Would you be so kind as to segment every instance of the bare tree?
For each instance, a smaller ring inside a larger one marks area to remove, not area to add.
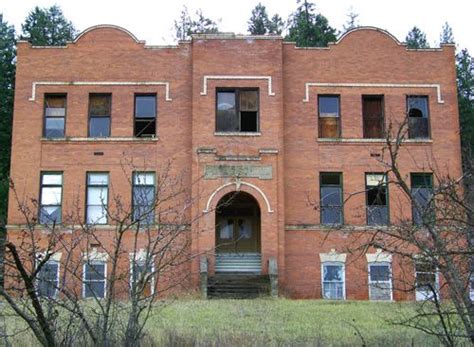
[[[6,286],[0,293],[15,314],[21,318],[40,343],[45,346],[70,345],[85,343],[103,346],[122,344],[129,346],[138,346],[146,335],[145,326],[160,295],[187,286],[189,271],[182,271],[192,258],[190,253],[191,225],[199,216],[191,216],[191,208],[195,201],[191,196],[184,174],[176,174],[172,168],[172,162],[168,162],[156,173],[148,172],[144,164],[137,168],[132,161],[127,161],[122,167],[133,193],[133,202],[128,202],[115,192],[105,173],[88,176],[88,199],[85,214],[80,207],[84,205],[77,197],[68,212],[63,214],[63,224],[45,223],[38,200],[23,201],[17,194],[18,207],[25,221],[21,231],[10,233],[6,246]],[[16,195],[13,183],[11,188]]]

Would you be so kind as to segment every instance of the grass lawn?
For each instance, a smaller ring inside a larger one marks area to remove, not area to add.
[[[418,331],[389,324],[386,319],[395,319],[402,314],[414,313],[414,303],[401,303],[350,301],[338,302],[318,300],[258,299],[254,300],[209,300],[181,299],[169,302],[165,305],[157,305],[148,321],[144,346],[363,346],[361,335],[368,346],[435,346],[440,344],[436,339]],[[30,346],[38,344],[28,331],[10,340],[14,346]],[[16,321],[17,330],[22,324],[18,320],[10,316],[6,321]]]
[[[413,303],[355,302],[357,301],[336,302],[316,300],[257,299],[259,300],[184,300],[176,301],[162,309],[149,320],[148,331],[149,335],[167,345],[267,345],[354,346],[362,346],[362,341],[354,326],[359,330],[366,343],[371,346],[431,346],[439,344],[437,340],[418,331],[389,324],[385,319],[394,319],[413,310]]]

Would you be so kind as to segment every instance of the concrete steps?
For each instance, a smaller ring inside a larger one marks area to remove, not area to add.
[[[257,275],[237,273],[227,273],[225,274],[217,274],[214,276],[209,278],[207,292],[208,298],[213,299],[249,299],[270,295],[270,280],[268,276],[264,275]]]
[[[261,274],[261,253],[216,253],[215,273],[244,273]]]

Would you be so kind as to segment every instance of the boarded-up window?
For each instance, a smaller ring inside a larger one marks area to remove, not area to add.
[[[319,95],[318,98],[319,138],[336,138],[340,137],[340,104],[339,95]]]
[[[366,95],[362,97],[363,109],[363,132],[364,138],[384,138],[384,123],[383,100],[383,96],[375,95]]]
[[[137,137],[156,137],[156,94],[146,95],[140,94],[135,96],[135,103],[134,126],[134,135]]]
[[[110,136],[111,98],[111,94],[89,94],[89,137],[106,137]]]
[[[385,174],[379,174],[366,174],[366,198],[367,220],[367,225],[387,225],[389,220],[388,203],[388,197],[387,178]]]
[[[45,95],[44,124],[44,136],[50,138],[64,137],[65,133],[66,102],[67,101],[66,94],[48,94]]]
[[[429,117],[428,96],[408,96],[407,99],[408,126],[409,138],[413,139],[422,138],[430,138],[429,129]]]
[[[225,89],[221,90],[217,90],[216,121],[216,132],[258,132],[259,127],[258,110],[259,109],[258,90],[238,89]]]

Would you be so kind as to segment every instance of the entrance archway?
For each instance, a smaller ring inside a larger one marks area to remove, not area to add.
[[[216,235],[216,272],[261,272],[261,225],[260,208],[258,203],[253,196],[243,191],[229,193],[222,197],[217,205],[215,229]]]

